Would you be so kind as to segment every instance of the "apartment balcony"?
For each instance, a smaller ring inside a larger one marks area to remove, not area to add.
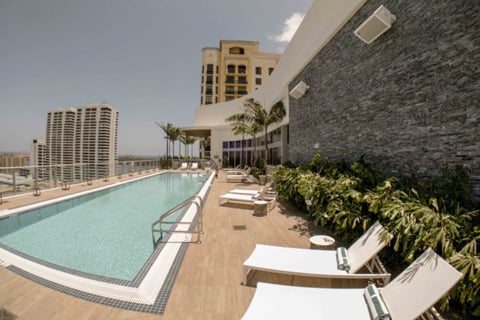
[[[237,79],[239,80],[229,79],[227,78],[225,81],[226,84],[234,84],[247,85],[248,83],[249,82],[245,79]]]
[[[242,90],[234,91],[236,90],[226,90],[225,93],[227,95],[244,95],[248,94],[248,91]]]

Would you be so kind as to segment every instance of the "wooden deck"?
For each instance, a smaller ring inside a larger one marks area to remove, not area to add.
[[[224,174],[220,172],[212,187],[204,208],[204,232],[201,244],[190,244],[167,304],[164,314],[160,315],[128,311],[90,302],[61,293],[30,281],[0,266],[0,308],[4,308],[16,315],[20,319],[165,319],[239,319],[248,307],[255,290],[254,285],[257,280],[282,282],[291,284],[314,285],[314,280],[288,276],[278,277],[274,275],[257,272],[246,287],[242,285],[242,263],[249,255],[257,243],[309,248],[309,236],[323,232],[319,227],[315,227],[294,209],[280,204],[265,216],[254,216],[251,206],[229,204],[219,207],[218,196],[234,188],[259,188],[259,185],[226,183]],[[0,210],[14,207],[80,190],[85,190],[88,186],[83,185],[74,187],[67,191],[60,190],[49,192],[45,192],[39,197],[28,196],[8,199],[0,206]],[[108,182],[95,182],[95,187]],[[321,285],[329,286],[328,282]],[[346,282],[343,286],[351,285]]]

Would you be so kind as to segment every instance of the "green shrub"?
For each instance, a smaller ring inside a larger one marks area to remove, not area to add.
[[[304,198],[299,194],[297,181],[301,171],[299,168],[294,169],[290,169],[283,166],[277,166],[272,173],[272,179],[273,177],[272,185],[277,192],[280,199],[287,202],[291,203],[300,208],[304,210],[306,209]]]
[[[284,166],[277,167],[273,174],[273,184],[282,200],[287,201],[308,212],[314,219],[315,223],[330,228],[341,240],[350,243],[368,228],[375,220],[379,220],[393,236],[391,247],[383,250],[382,258],[389,269],[394,273],[416,258],[427,247],[431,247],[465,275],[461,281],[442,302],[441,307],[445,310],[451,304],[462,307],[463,316],[480,316],[480,257],[476,247],[480,238],[479,217],[479,210],[473,210],[477,204],[472,199],[472,187],[466,170],[460,166],[450,170],[444,170],[442,176],[420,179],[411,175],[395,178],[380,179],[383,175],[362,158],[350,165],[343,161],[332,163],[317,153],[308,163],[295,168]],[[307,208],[305,199],[311,199],[311,205]]]

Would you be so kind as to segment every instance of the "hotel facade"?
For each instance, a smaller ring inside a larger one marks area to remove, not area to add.
[[[297,31],[284,52],[270,77],[256,90],[236,99],[196,107],[193,127],[183,128],[188,134],[200,137],[209,137],[211,159],[222,165],[232,165],[236,162],[223,163],[225,155],[239,154],[242,137],[233,134],[230,125],[225,119],[233,114],[242,113],[245,100],[252,97],[268,109],[281,100],[287,109],[287,115],[282,122],[271,126],[269,133],[280,130],[279,141],[269,140],[269,151],[277,147],[278,162],[305,163],[317,152],[331,160],[356,161],[362,156],[384,170],[388,174],[396,175],[409,174],[433,176],[441,174],[442,169],[459,165],[468,169],[476,194],[480,195],[480,94],[479,61],[478,52],[480,28],[480,11],[476,1],[441,0],[433,6],[430,2],[359,0],[325,1],[315,0]],[[379,10],[383,6],[390,15],[384,15],[385,10]],[[299,94],[300,83],[305,84]]]
[[[210,47],[203,48],[202,53],[202,69],[200,105],[209,105],[221,102],[233,100],[253,92],[259,88],[268,78],[273,71],[280,58],[280,54],[259,51],[259,42],[255,41],[221,40],[218,48]]]

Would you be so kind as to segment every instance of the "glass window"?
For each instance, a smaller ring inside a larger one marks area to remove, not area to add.
[[[229,141],[229,148],[234,148],[234,145],[235,141]]]
[[[235,73],[235,65],[229,64],[227,67],[227,73]]]
[[[233,47],[229,49],[229,53],[232,54],[242,54],[243,56],[244,52],[244,48],[238,47]]]
[[[268,72],[270,76],[272,72],[273,72],[274,68],[270,68],[269,67]]]
[[[262,68],[261,67],[257,67],[255,68],[256,72],[257,75],[261,75],[262,73]]]
[[[213,64],[207,64],[207,74],[212,74],[213,72]]]
[[[206,89],[205,93],[208,95],[212,95],[213,94],[212,85],[208,85],[207,84]]]
[[[234,100],[234,96],[226,96],[225,99],[227,101],[229,101]]]
[[[213,82],[213,76],[211,75],[207,75],[206,79],[206,83],[208,84],[212,84]]]
[[[235,77],[233,76],[227,76],[226,79],[226,83],[235,83]]]
[[[248,93],[246,88],[244,87],[239,87],[238,90],[238,94],[242,95],[246,95]]]
[[[228,141],[223,141],[223,147],[224,149],[228,148]]]
[[[247,84],[247,78],[243,76],[239,76],[238,79],[238,83],[241,84]]]
[[[256,78],[256,85],[261,85],[262,83],[262,79],[260,78]]]
[[[229,94],[234,94],[234,86],[226,86],[226,92],[224,93]]]
[[[239,65],[238,68],[238,73],[245,74],[246,72],[246,66],[244,65]]]

